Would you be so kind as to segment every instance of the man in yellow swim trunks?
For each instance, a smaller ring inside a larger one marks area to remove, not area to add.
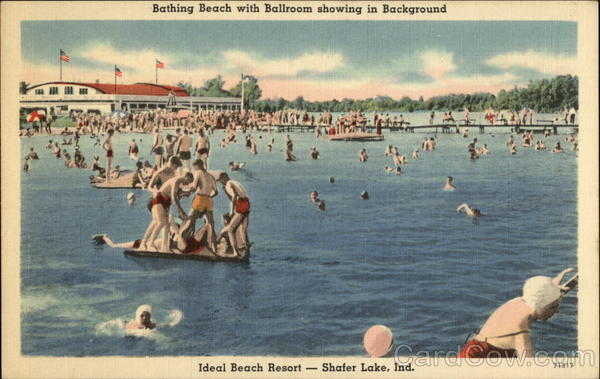
[[[215,251],[216,238],[214,230],[213,202],[212,198],[218,194],[215,178],[207,171],[203,161],[198,158],[193,165],[194,170],[193,172],[194,180],[190,189],[197,191],[192,203],[191,209],[181,229],[180,234],[183,235],[191,228],[192,235],[195,231],[195,224],[196,220],[204,216],[205,218],[205,224],[209,225],[207,238],[208,242],[208,247],[213,251]]]

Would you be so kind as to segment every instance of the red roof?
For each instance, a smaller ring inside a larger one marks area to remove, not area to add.
[[[123,84],[117,84],[115,93],[115,84],[87,83],[63,82],[51,82],[41,84],[28,88],[28,90],[42,85],[53,84],[70,84],[91,87],[105,94],[133,95],[150,96],[167,96],[171,90],[179,97],[186,97],[190,95],[181,87],[164,85],[160,85],[149,83]]]

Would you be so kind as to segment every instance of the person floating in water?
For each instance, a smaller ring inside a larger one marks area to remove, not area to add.
[[[524,283],[522,296],[508,301],[495,310],[475,335],[467,342],[458,355],[459,358],[490,358],[533,357],[534,352],[530,329],[532,323],[536,321],[543,321],[547,320],[559,311],[562,298],[569,288],[559,285],[566,273],[573,271],[569,267],[553,278],[545,276],[537,276],[530,278]]]
[[[126,326],[125,329],[156,329],[156,324],[152,322],[151,317],[151,306],[143,304],[136,310],[135,319],[130,321]]]
[[[453,183],[453,178],[452,176],[448,176],[447,178],[443,189],[446,191],[452,191],[456,189],[455,185]]]
[[[460,214],[462,210],[465,209],[467,216],[471,217],[472,218],[477,218],[481,216],[483,216],[482,215],[479,209],[471,209],[469,205],[466,203],[464,203],[457,207],[456,212]]]

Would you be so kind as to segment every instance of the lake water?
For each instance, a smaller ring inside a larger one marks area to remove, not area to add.
[[[392,159],[383,155],[387,144],[397,145],[401,153],[409,155],[429,133],[387,133],[385,141],[368,143],[315,141],[312,133],[292,133],[298,163],[283,161],[284,133],[273,133],[276,143],[272,153],[266,152],[267,134],[255,133],[260,153],[252,157],[242,143],[219,149],[220,131],[211,137],[214,146],[209,169],[225,169],[228,161],[247,161],[246,169],[231,175],[248,189],[252,205],[249,232],[253,245],[250,264],[235,264],[125,257],[120,250],[92,245],[90,236],[105,232],[115,241],[129,241],[141,237],[151,217],[145,206],[150,194],[136,189],[138,200],[131,208],[125,199],[129,190],[98,190],[88,185],[89,170],[67,169],[44,148],[47,136],[22,140],[23,152],[33,145],[41,157],[22,178],[22,274],[22,352],[26,355],[74,356],[125,355],[267,355],[280,356],[365,355],[362,343],[363,333],[374,324],[385,324],[393,330],[396,344],[410,345],[414,352],[456,350],[499,304],[520,295],[523,282],[532,275],[555,275],[564,268],[577,266],[577,156],[571,149],[561,154],[518,147],[518,155],[510,155],[506,146],[508,133],[471,133],[492,150],[492,155],[469,161],[466,145],[471,141],[456,134],[438,134],[438,148],[403,167],[403,175],[397,176],[382,170]],[[571,351],[577,348],[577,304],[575,291],[564,299],[561,312],[546,322],[535,323],[531,331],[536,349]],[[126,337],[110,323],[131,319],[140,303],[153,306],[153,318],[163,322],[171,310],[179,310],[185,316],[179,324],[140,338]],[[153,137],[139,134],[115,136],[115,163],[130,169],[134,164],[126,155],[129,139],[142,137],[141,152],[147,154]],[[476,221],[454,211],[463,201],[481,210],[485,216]],[[88,137],[83,137],[80,143],[88,161],[102,150]],[[319,212],[308,198],[314,188],[327,203],[326,212]],[[227,200],[222,193],[215,199],[216,216],[226,212]],[[441,190],[447,175],[453,175],[458,190],[449,193]],[[358,151],[365,146],[370,156],[367,163],[358,163]],[[321,153],[320,161],[309,160],[309,149],[314,144]],[[548,149],[565,138],[564,134],[547,138]],[[360,193],[367,190],[371,199],[362,201]]]

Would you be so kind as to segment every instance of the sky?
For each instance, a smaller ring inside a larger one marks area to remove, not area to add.
[[[566,74],[576,74],[577,46],[577,24],[573,22],[540,21],[234,21],[26,21],[21,24],[22,80],[32,84],[59,80],[59,50],[63,49],[71,59],[69,63],[63,63],[63,81],[114,83],[114,64],[124,73],[118,83],[155,82],[155,58],[165,63],[167,68],[158,71],[159,84],[173,85],[180,81],[188,82],[197,87],[220,73],[225,81],[225,90],[234,87],[242,74],[255,76],[263,92],[262,98],[284,98],[290,100],[302,95],[305,100],[314,101],[349,98],[360,99],[378,96],[425,98],[453,93],[496,92],[525,85],[531,80]]]

